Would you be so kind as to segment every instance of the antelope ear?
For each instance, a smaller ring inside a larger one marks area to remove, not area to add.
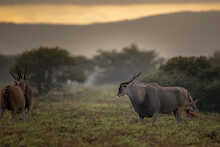
[[[10,71],[11,72],[9,72],[11,76],[15,81],[17,79],[15,75]]]
[[[14,81],[14,84],[17,85],[18,85],[17,81]]]

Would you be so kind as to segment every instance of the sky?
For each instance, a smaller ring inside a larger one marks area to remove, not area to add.
[[[220,0],[0,0],[0,22],[27,23],[42,23],[65,24],[75,24],[82,25],[94,23],[101,23],[110,22],[133,19],[149,16],[183,11],[199,11],[220,10]]]

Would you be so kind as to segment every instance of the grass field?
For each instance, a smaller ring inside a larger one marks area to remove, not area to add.
[[[71,146],[76,147],[80,146],[85,147],[99,147],[110,146],[115,147],[119,146],[130,147],[146,147],[144,146],[154,147],[163,146],[163,147],[190,146],[209,147],[220,146],[220,114],[201,114],[200,118],[195,119],[185,118],[182,124],[177,125],[174,116],[160,115],[157,127],[152,127],[150,118],[145,118],[144,123],[137,123],[138,118],[131,105],[127,97],[116,97],[116,88],[112,86],[107,86],[92,88],[86,88],[79,86],[78,87],[66,88],[61,91],[52,91],[47,95],[36,99],[32,114],[27,118],[25,122],[21,121],[14,123],[11,121],[10,114],[7,112],[4,118],[0,123],[0,147],[14,147],[18,146],[25,147],[33,147],[31,146],[42,147],[46,146],[51,147],[67,147]]]

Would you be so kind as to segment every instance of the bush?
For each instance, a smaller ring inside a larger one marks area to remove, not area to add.
[[[202,100],[203,102],[202,105],[203,103],[202,107],[205,109],[214,112],[212,111],[216,111],[220,112],[220,98],[219,94],[220,88],[220,79],[219,79],[217,80],[216,80],[207,85],[206,90],[205,88],[206,98],[205,96]]]

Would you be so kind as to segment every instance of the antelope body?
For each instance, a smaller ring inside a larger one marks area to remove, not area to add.
[[[23,92],[23,91],[20,86],[16,85],[17,86],[8,86],[1,91],[1,107],[0,105],[1,112],[0,119],[2,118],[6,109],[11,111],[12,112],[12,116],[14,119],[15,114],[18,113],[22,113],[24,116],[25,108],[25,98]]]
[[[118,96],[121,96],[128,95],[133,106],[135,111],[137,112],[141,121],[146,117],[153,117],[153,123],[151,124],[155,125],[157,121],[158,114],[161,113],[166,114],[170,114],[173,112],[178,123],[182,120],[182,113],[187,105],[197,110],[195,103],[192,99],[189,93],[185,88],[181,87],[163,87],[156,83],[150,84],[136,84],[132,82],[141,74],[139,73],[130,80],[128,82],[124,82],[120,84],[118,92]]]
[[[25,107],[27,110],[27,112],[29,112],[31,108],[32,100],[32,91],[30,87],[31,86],[26,85],[25,80],[25,73],[23,76],[20,74],[19,73],[17,77],[14,76],[14,74],[10,73],[14,79],[15,80],[15,84],[11,86],[10,85],[6,87],[1,90],[0,101],[0,120],[1,120],[3,116],[6,109],[12,112],[12,117],[14,120],[15,114],[22,114],[24,120],[25,112]]]

